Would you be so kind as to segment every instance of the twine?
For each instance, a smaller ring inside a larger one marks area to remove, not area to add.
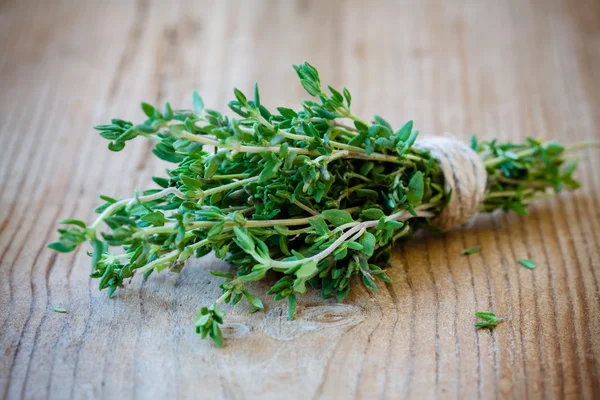
[[[450,202],[432,222],[436,226],[446,230],[463,225],[469,222],[477,213],[480,205],[484,200],[487,176],[485,165],[479,155],[463,142],[450,137],[432,137],[423,139],[415,143],[416,147],[429,151],[440,167],[444,177],[446,192],[452,190]]]

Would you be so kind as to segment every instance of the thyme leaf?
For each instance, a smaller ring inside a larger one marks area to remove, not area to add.
[[[465,249],[460,253],[463,255],[470,255],[479,252],[481,248],[481,246],[476,246],[466,249]]]
[[[489,312],[476,312],[475,315],[478,318],[483,320],[474,324],[475,327],[480,328],[492,328],[496,326],[505,319],[502,317],[498,317],[495,313]]]

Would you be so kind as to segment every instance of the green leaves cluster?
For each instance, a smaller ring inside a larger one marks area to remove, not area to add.
[[[59,241],[48,244],[48,247],[58,252],[70,252],[76,249],[79,245],[85,241],[87,237],[86,232],[86,225],[83,221],[72,219],[68,219],[59,221],[59,224],[71,225],[70,227],[57,229],[60,235]]]
[[[482,206],[482,210],[490,212],[499,209],[506,211],[513,211],[522,215],[527,215],[527,206],[533,200],[547,196],[548,191],[559,192],[564,189],[571,190],[579,188],[579,183],[572,177],[577,167],[577,161],[565,159],[565,147],[551,141],[547,142],[530,138],[524,144],[500,143],[496,139],[489,141],[477,141],[474,135],[471,139],[471,147],[481,155],[487,168],[488,176],[488,194]]]
[[[155,142],[154,155],[173,164],[164,176],[153,177],[156,187],[121,200],[102,195],[97,219],[89,225],[79,220],[66,220],[58,241],[48,246],[60,252],[72,251],[86,241],[91,244],[92,276],[111,296],[128,279],[141,274],[144,278],[167,269],[177,273],[191,256],[201,257],[211,252],[235,265],[234,273],[212,273],[225,279],[220,286],[223,295],[210,306],[202,308],[196,319],[196,331],[203,337],[211,337],[219,347],[224,343],[219,325],[223,322],[222,304],[249,303],[251,313],[265,308],[259,295],[252,293],[252,282],[268,278],[274,283],[265,294],[277,300],[287,300],[290,320],[295,316],[297,297],[313,287],[321,291],[323,298],[334,296],[339,300],[345,299],[358,281],[371,290],[378,290],[378,281],[391,282],[383,269],[388,265],[395,240],[408,238],[417,230],[430,227],[430,220],[446,206],[450,193],[445,193],[442,173],[430,154],[413,146],[418,135],[411,120],[395,130],[389,122],[376,114],[370,123],[355,116],[351,110],[352,98],[349,90],[323,86],[318,71],[308,63],[293,66],[303,87],[312,97],[295,110],[283,107],[268,109],[255,85],[252,97],[235,88],[229,108],[237,115],[233,118],[206,108],[198,93],[193,93],[191,110],[174,110],[167,101],[161,109],[142,102],[146,120],[138,124],[113,118],[110,124],[95,127],[109,143],[109,150],[121,151],[127,142],[141,136]],[[522,145],[472,141],[473,148],[482,154],[490,175],[490,193],[483,206],[485,210],[500,209],[522,211],[526,204],[545,188],[576,187],[572,175],[574,167],[564,163],[561,146],[530,141]]]
[[[218,347],[223,347],[223,341],[222,332],[219,326],[223,321],[224,313],[217,308],[215,304],[209,308],[207,307],[202,307],[195,320],[196,333],[200,334],[203,339],[208,335]]]

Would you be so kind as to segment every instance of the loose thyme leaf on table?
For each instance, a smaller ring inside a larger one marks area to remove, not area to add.
[[[293,66],[304,89],[317,100],[305,100],[298,109],[280,107],[268,109],[255,86],[252,100],[236,88],[229,108],[238,116],[234,118],[204,107],[201,97],[194,91],[191,109],[173,109],[167,101],[161,109],[142,102],[146,119],[138,124],[118,119],[96,127],[112,151],[121,151],[129,141],[139,137],[155,141],[154,155],[174,164],[165,176],[154,177],[155,188],[135,192],[131,198],[116,199],[103,195],[97,218],[92,224],[73,219],[61,221],[66,227],[59,229],[60,239],[48,247],[60,252],[70,252],[86,241],[91,244],[92,277],[98,280],[99,289],[107,289],[109,296],[134,274],[147,278],[166,269],[179,272],[189,257],[201,257],[211,252],[236,266],[234,274],[215,272],[222,279],[222,294],[213,304],[201,309],[195,320],[196,330],[203,338],[209,336],[221,347],[222,303],[234,305],[244,299],[255,312],[264,308],[260,293],[252,293],[249,283],[273,275],[279,280],[266,292],[277,300],[289,299],[289,319],[294,317],[297,295],[306,293],[307,285],[321,290],[322,296],[344,300],[353,286],[359,282],[376,291],[377,281],[392,282],[382,268],[389,265],[393,243],[423,228],[435,230],[442,212],[452,208],[452,189],[443,172],[458,165],[446,165],[422,142],[415,143],[418,134],[411,120],[396,130],[385,119],[376,115],[371,123],[352,114],[350,90],[322,86],[318,71],[308,63]],[[528,203],[551,192],[579,187],[572,176],[577,164],[564,158],[565,152],[582,147],[565,148],[557,143],[533,139],[517,144],[471,138],[470,149],[461,144],[481,166],[485,178],[474,209],[489,212],[499,209],[525,214]]]
[[[486,312],[476,312],[475,315],[476,317],[485,320],[483,321],[477,322],[473,325],[478,328],[492,328],[496,326],[506,318],[496,316],[496,313]]]
[[[536,267],[536,263],[528,259],[522,259],[518,260],[519,265],[520,264],[524,267],[529,269],[533,269]]]
[[[474,247],[466,249],[461,252],[462,255],[470,255],[479,252],[481,248],[481,246],[474,246]]]

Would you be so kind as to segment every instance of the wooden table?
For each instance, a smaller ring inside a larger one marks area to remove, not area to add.
[[[426,236],[396,248],[390,273],[394,281],[375,294],[359,286],[343,304],[321,300],[314,292],[299,299],[298,322],[288,323],[282,306],[264,298],[268,310],[250,316],[244,305],[229,311],[226,347],[221,350],[194,334],[192,321],[196,311],[217,296],[220,279],[208,275],[207,268],[228,268],[213,258],[189,262],[180,276],[163,273],[142,284],[139,279],[109,300],[89,278],[89,260],[84,251],[58,256],[44,246],[56,238],[56,220],[71,217],[91,220],[98,193],[127,197],[137,188],[151,187],[150,176],[161,173],[167,165],[148,154],[152,144],[138,140],[116,155],[90,127],[116,117],[141,121],[140,100],[189,108],[193,88],[201,93],[209,107],[225,109],[234,86],[249,92],[255,79],[261,84],[263,103],[296,107],[305,96],[290,65],[307,59],[319,68],[323,79],[337,87],[347,85],[353,92],[355,112],[361,115],[383,114],[396,126],[411,118],[422,131],[432,133],[450,131],[465,139],[472,133],[514,141],[530,136],[555,138],[567,144],[600,138],[600,3],[593,0],[364,2],[358,1],[205,1],[201,2],[125,1],[13,1],[0,4],[0,133],[0,204],[0,396],[8,398],[229,398],[233,399],[378,398],[600,398],[600,153],[591,150],[581,152],[581,190],[536,203],[528,217],[500,213],[479,216],[471,228],[437,236]],[[493,311],[508,319],[494,330],[474,329],[475,311]],[[534,259],[538,268],[529,271],[516,263],[521,258]],[[461,249],[481,244],[481,252],[465,258]],[[67,308],[67,314],[51,312],[52,305]]]

